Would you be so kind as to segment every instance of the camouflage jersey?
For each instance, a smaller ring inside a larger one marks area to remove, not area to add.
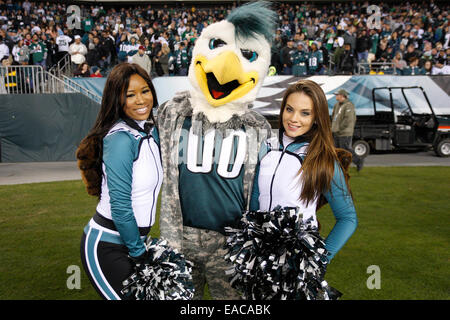
[[[233,115],[231,119],[223,123],[210,123],[203,113],[193,115],[189,92],[181,92],[160,107],[157,116],[164,176],[161,194],[160,233],[161,238],[168,240],[171,246],[180,250],[182,249],[183,226],[223,232],[223,227],[234,223],[248,207],[256,164],[257,164],[259,147],[265,139],[271,135],[270,126],[265,118],[251,109],[242,116]]]

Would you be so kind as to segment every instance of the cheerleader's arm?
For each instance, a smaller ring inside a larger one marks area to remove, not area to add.
[[[324,194],[331,208],[336,220],[335,224],[325,241],[325,246],[328,252],[328,258],[329,262],[344,245],[353,234],[358,224],[356,212],[352,198],[348,190],[342,170],[336,161],[335,165],[334,176],[332,181],[331,188],[328,192]]]
[[[105,169],[107,176],[107,183],[109,191],[112,219],[122,239],[129,250],[129,255],[133,257],[139,256],[146,251],[144,243],[141,239],[137,223],[133,212],[131,196],[132,189],[134,153],[136,141],[133,141],[131,136],[124,132],[117,132],[104,139],[103,161],[105,165]]]

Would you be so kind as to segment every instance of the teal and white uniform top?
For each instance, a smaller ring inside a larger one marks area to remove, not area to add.
[[[299,200],[299,196],[301,188],[302,174],[298,174],[301,168],[302,162],[306,154],[308,143],[304,143],[297,149],[291,147],[298,146],[290,144],[295,140],[283,135],[283,149],[278,148],[278,150],[268,153],[261,161],[259,167],[258,188],[259,186],[259,210],[264,211],[270,211],[279,205],[283,207],[298,207],[303,214],[303,221],[313,218],[313,225],[318,226],[315,214],[315,210],[318,199],[314,199],[307,207],[304,201]],[[278,145],[278,138],[276,136],[267,142],[272,146]]]
[[[276,206],[287,207],[298,207],[303,214],[303,220],[312,219],[314,225],[318,226],[316,215],[317,199],[310,201],[308,205],[303,201],[299,199],[302,188],[302,176],[299,172],[308,150],[309,143],[301,139],[293,139],[283,134],[282,142],[277,138],[271,138],[265,142],[264,154],[261,158],[256,170],[249,210],[272,211]],[[330,189],[323,193],[331,208],[336,219],[336,224],[326,239],[325,244],[329,254],[328,259],[331,260],[347,241],[356,229],[357,223],[357,217],[352,198],[348,190],[341,167],[335,161],[334,174]]]
[[[148,229],[155,223],[157,200],[162,182],[163,176],[159,146],[158,132],[154,126],[148,135],[130,127],[124,121],[118,121],[103,139],[103,176],[100,201],[97,206],[97,212],[105,218],[112,220],[123,242],[128,247],[130,256],[138,256],[146,250],[139,229]],[[139,126],[143,127],[145,121],[137,122]],[[94,226],[96,221],[91,220],[89,225]]]

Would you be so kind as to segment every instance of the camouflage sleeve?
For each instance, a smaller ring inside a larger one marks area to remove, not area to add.
[[[157,121],[159,133],[161,154],[162,162],[164,171],[163,182],[161,190],[160,228],[160,237],[167,240],[170,246],[181,251],[182,249],[182,242],[183,224],[178,191],[178,169],[176,165],[177,160],[175,151],[178,150],[178,145],[179,133],[177,129],[178,120],[179,116],[177,112],[177,105],[172,101],[164,103],[159,109]]]

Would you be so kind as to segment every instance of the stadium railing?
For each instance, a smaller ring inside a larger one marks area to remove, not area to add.
[[[80,85],[68,77],[62,74],[60,78],[66,83],[77,90],[78,92],[83,94],[89,98],[100,104],[102,99],[102,97],[91,91]]]
[[[67,54],[57,62],[53,67],[48,70],[48,72],[58,77],[59,78],[63,75],[67,76],[71,76],[73,73],[72,67],[71,58],[70,54]]]
[[[42,84],[45,82],[44,77],[44,71],[42,66],[31,65],[33,66],[0,66],[0,94],[31,94],[44,93],[44,88]]]
[[[69,78],[63,75],[60,78],[49,72],[43,70],[42,66],[33,66],[0,66],[0,94],[37,94],[48,93],[52,94],[57,93],[80,93],[84,95],[98,103],[101,103],[101,97],[78,84]]]
[[[357,65],[357,75],[372,74],[379,74],[381,73],[391,75],[396,75],[398,74],[395,66],[394,63],[390,62],[359,62]]]

